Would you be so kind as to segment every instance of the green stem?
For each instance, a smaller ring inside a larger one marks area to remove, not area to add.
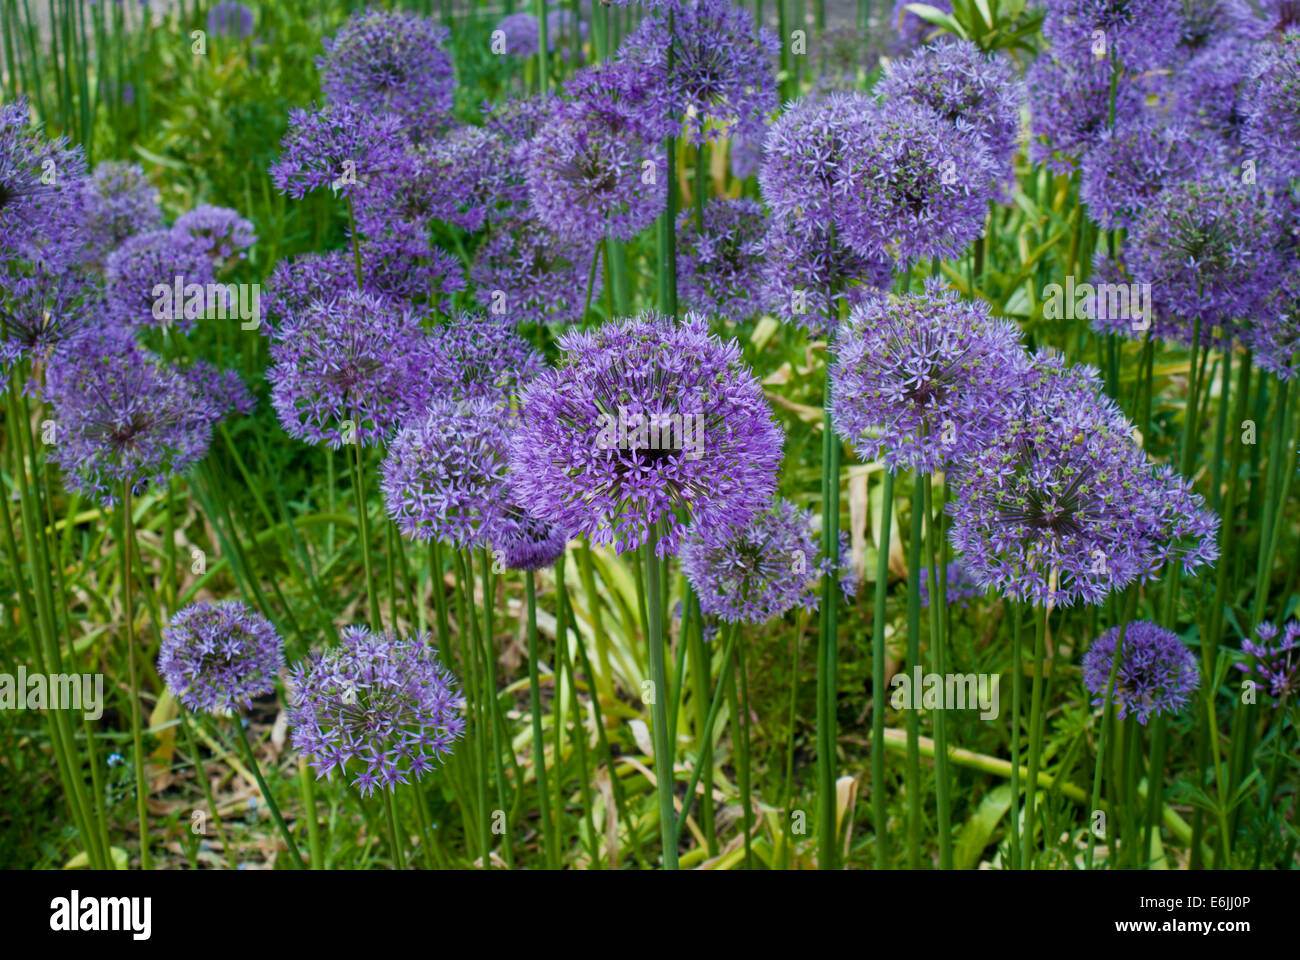
[[[1025,821],[1022,845],[1027,868],[1032,870],[1034,866],[1035,828],[1035,801],[1043,731],[1042,704],[1043,666],[1047,617],[1047,607],[1039,603],[1035,608],[1034,673],[1032,683],[1029,722],[1030,743],[1029,748],[1029,773],[1026,788]]]
[[[677,846],[674,834],[673,777],[670,748],[668,740],[667,698],[662,621],[660,567],[657,554],[658,536],[658,520],[650,525],[644,549],[644,565],[646,574],[650,629],[648,639],[652,681],[652,711],[655,773],[664,865],[665,870],[677,870]]]
[[[920,590],[921,560],[923,551],[924,485],[921,475],[917,473],[914,478],[911,506],[910,536],[908,559],[908,639],[907,670],[921,663]],[[907,834],[908,838],[908,869],[917,870],[921,867],[920,838],[920,794],[919,711],[910,704],[906,714],[907,748],[905,778],[908,806]],[[930,600],[931,606],[938,601],[931,583]],[[884,792],[884,784],[873,785],[873,791]]]
[[[546,768],[544,739],[541,715],[540,680],[538,665],[538,635],[536,617],[535,579],[533,570],[526,570],[525,582],[527,613],[527,650],[529,665],[530,704],[535,774],[539,798],[539,805],[546,863],[552,869],[558,868],[558,852],[549,803],[549,791]],[[563,641],[562,637],[557,640],[557,645]]]
[[[937,536],[933,511],[932,476],[927,474],[923,475],[925,520],[927,527],[927,559],[929,566],[929,581],[933,588],[929,610],[931,650],[938,676],[945,677],[947,668],[944,636],[941,613],[946,603],[942,582],[935,564],[940,555],[940,542]],[[947,748],[946,710],[940,708],[935,714],[937,827],[939,836],[940,869],[952,870],[952,841],[950,795],[950,778]]]
[[[298,870],[302,870],[306,868],[286,824],[261,772],[259,764],[248,740],[241,717],[234,717],[234,726],[248,763],[275,823],[286,843],[288,851]]]
[[[885,869],[889,862],[886,823],[885,770],[884,739],[885,671],[885,623],[888,577],[888,563],[894,480],[894,475],[887,467],[884,473],[882,494],[881,529],[877,532],[878,558],[876,575],[872,649],[872,721],[873,737],[871,749],[874,832],[876,836],[876,869]]]
[[[131,509],[132,495],[131,482],[129,478],[122,483],[122,513],[123,519],[122,570],[125,628],[128,659],[131,725],[135,775],[137,816],[140,833],[141,869],[148,871],[151,867],[149,840],[145,766],[147,761],[143,747],[142,724],[137,646],[134,630],[134,616],[131,559],[135,534]]]

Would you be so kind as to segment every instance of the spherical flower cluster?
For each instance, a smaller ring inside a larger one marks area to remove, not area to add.
[[[207,205],[202,205],[178,217],[172,228],[173,233],[191,238],[209,254],[216,268],[230,265],[233,261],[246,258],[246,251],[257,239],[251,223],[232,209]]]
[[[261,305],[263,317],[273,322],[259,326],[260,332],[273,335],[276,325],[304,311],[316,300],[331,301],[356,288],[355,260],[350,251],[336,251],[327,253],[307,253],[283,260],[276,264],[261,293]],[[366,291],[380,293],[369,283]]]
[[[384,442],[405,416],[419,409],[427,396],[423,373],[429,354],[427,339],[417,317],[403,304],[371,293],[350,290],[333,300],[314,300],[302,311],[289,315],[271,330],[270,356],[272,364],[267,373],[272,403],[282,426],[290,436],[314,444],[327,443],[334,450],[351,441],[368,447]]]
[[[541,222],[565,239],[594,248],[608,233],[619,239],[630,239],[655,220],[666,204],[666,162],[660,148],[647,142],[638,128],[616,114],[592,109],[582,102],[557,104],[552,117],[532,140],[527,154],[525,175],[532,209]]]
[[[1059,57],[1078,63],[1098,60],[1117,61],[1130,71],[1138,72],[1166,67],[1173,61],[1179,38],[1178,24],[1181,19],[1182,7],[1180,0],[1044,0],[1043,34]]]
[[[459,313],[430,334],[430,357],[427,374],[432,397],[453,400],[484,399],[507,407],[519,389],[537,376],[545,366],[545,357],[515,332],[513,325],[489,316]]]
[[[953,560],[948,565],[945,572],[945,587],[946,605],[965,607],[967,600],[981,598],[984,594],[984,589],[974,580],[966,566],[961,560]],[[921,607],[928,607],[931,601],[929,586],[929,565],[923,563],[920,569],[918,588]]]
[[[763,156],[763,146],[769,130],[765,123],[755,122],[737,125],[729,139],[729,154],[731,175],[738,180],[744,180],[758,173]]]
[[[1005,184],[1013,179],[1012,161],[1018,147],[1021,105],[1024,98],[1023,86],[1009,58],[985,55],[973,42],[949,37],[936,40],[906,58],[892,62],[874,91],[883,98],[906,100],[927,106],[987,150],[998,169],[998,181]]]
[[[22,361],[43,358],[53,346],[87,326],[103,310],[97,292],[84,273],[77,271],[53,272],[38,265],[29,276],[9,277],[0,289],[0,329],[4,330],[0,344],[0,371],[6,379],[0,386],[0,392],[8,388],[8,378],[12,365]]]
[[[506,478],[505,510],[494,521],[489,532],[490,548],[498,554],[505,567],[517,570],[536,570],[553,565],[567,548],[567,537],[562,529],[529,513],[525,505],[519,502],[513,484]]]
[[[762,293],[766,308],[779,319],[801,325],[814,337],[826,337],[839,317],[841,305],[857,306],[887,291],[892,283],[893,261],[862,256],[838,242],[832,229],[828,227],[807,234],[787,221],[773,220],[764,239],[765,260]]]
[[[333,38],[323,40],[326,53],[317,64],[322,73],[322,89],[330,105],[349,104],[369,115],[392,114],[398,116],[412,138],[418,141],[442,127],[452,109],[455,78],[452,59],[443,47],[450,35],[450,29],[417,15],[368,9],[354,14]]]
[[[237,0],[221,0],[209,9],[207,21],[208,33],[213,36],[231,36],[246,40],[254,33],[255,21],[253,12]]]
[[[1129,250],[1128,266],[1136,281],[1150,283],[1157,321],[1152,334],[1190,344],[1194,337],[1194,320],[1201,320],[1203,341],[1214,337],[1214,327],[1228,327],[1235,318],[1249,315],[1279,280],[1287,260],[1282,248],[1282,229],[1269,192],[1225,173],[1212,173],[1198,179],[1172,185],[1155,198],[1133,228],[1126,245]]]
[[[511,470],[521,498],[536,516],[621,551],[636,549],[650,538],[652,524],[664,526],[657,546],[662,557],[674,552],[685,527],[676,511],[690,513],[702,530],[724,523],[742,523],[767,504],[774,492],[783,436],[767,406],[760,385],[742,361],[739,345],[714,338],[704,318],[689,313],[682,322],[651,312],[634,319],[613,321],[593,331],[570,330],[558,340],[564,356],[559,367],[542,373],[522,394],[519,426],[510,443]]]
[[[1199,687],[1200,677],[1195,657],[1172,631],[1146,621],[1130,621],[1123,627],[1113,627],[1094,641],[1083,658],[1083,680],[1085,688],[1093,697],[1092,706],[1104,706],[1121,629],[1123,633],[1120,658],[1113,695],[1117,718],[1122,721],[1132,713],[1143,726],[1154,716],[1170,715],[1182,710]]]
[[[511,166],[510,151],[499,135],[479,127],[460,127],[431,144],[426,164],[428,180],[434,185],[435,216],[468,231],[478,231],[488,218],[518,208],[527,192],[522,180]]]
[[[182,474],[206,455],[215,425],[233,409],[244,414],[252,409],[252,399],[235,373],[223,373],[199,361],[185,369],[172,368],[140,347],[127,329],[109,324],[71,336],[56,348],[47,369],[43,396],[51,408],[60,433],[50,455],[66,472],[68,487],[108,505],[116,504],[123,483],[129,483],[136,494],[152,483],[165,483],[170,476]]]
[[[157,200],[157,191],[139,165],[118,161],[104,161],[96,165],[94,172],[85,182],[82,200],[87,221],[87,250],[84,259],[87,263],[102,263],[104,257],[132,235],[162,229],[162,216]]]
[[[506,55],[524,58],[534,56],[539,50],[539,25],[536,17],[526,12],[517,12],[506,15],[499,23],[494,34],[499,30]]]
[[[677,273],[679,297],[689,309],[739,320],[755,315],[762,309],[761,288],[766,220],[760,204],[748,198],[718,198],[708,202],[703,209],[702,230],[697,226],[695,210],[683,210],[678,219]]]
[[[251,706],[252,699],[273,692],[278,674],[285,664],[282,641],[271,622],[238,600],[218,603],[199,602],[188,605],[175,614],[163,634],[158,661],[159,674],[174,697],[192,712],[225,715]]]
[[[295,199],[300,199],[308,193],[326,186],[344,197],[353,197],[384,177],[405,156],[400,120],[389,114],[374,114],[351,102],[333,102],[326,108],[290,108],[288,120],[289,129],[281,143],[281,156],[270,168],[271,180],[278,189]]]
[[[373,238],[361,247],[363,277],[368,288],[380,291],[385,295],[417,305],[424,304],[436,311],[445,312],[449,307],[454,294],[465,288],[464,266],[459,259],[432,242],[430,231],[410,224],[398,224],[381,236]]]
[[[756,31],[752,15],[743,7],[725,0],[697,0],[680,8],[651,11],[624,41],[618,57],[639,70],[665,116],[684,118],[686,135],[692,144],[715,140],[739,124],[761,120],[777,106],[776,81],[771,58],[780,51],[780,40],[763,26]]]
[[[1105,61],[1088,61],[1078,64],[1065,64],[1045,51],[1032,64],[1026,75],[1031,111],[1029,158],[1034,163],[1044,162],[1053,173],[1064,174],[1074,171],[1079,154],[1095,143],[1100,132],[1109,125],[1110,115],[1112,70]],[[1132,117],[1142,108],[1143,94],[1137,82],[1127,76],[1116,80],[1114,114],[1117,121]]]
[[[1266,690],[1274,698],[1273,707],[1278,706],[1300,691],[1300,621],[1292,620],[1283,627],[1281,639],[1274,646],[1272,642],[1278,638],[1278,628],[1269,621],[1261,622],[1256,629],[1257,642],[1247,638],[1243,639],[1242,652],[1252,660],[1236,664],[1237,668]]]
[[[934,257],[948,258],[958,256],[983,232],[985,215],[999,171],[986,150],[972,150],[969,138],[929,108],[906,101],[886,101],[858,115],[853,122],[843,161],[843,198],[834,212],[838,238],[861,254],[878,260],[888,256],[905,265]]]
[[[131,236],[109,255],[105,264],[105,297],[108,316],[116,322],[133,326],[160,326],[165,328],[173,324],[183,330],[193,328],[195,318],[171,297],[168,310],[154,289],[160,285],[172,291],[179,279],[182,289],[191,284],[206,285],[214,280],[213,262],[203,243],[182,232],[156,230]]]
[[[1156,118],[1149,114],[1139,114],[1114,128],[1101,131],[1096,142],[1083,156],[1079,197],[1087,206],[1087,214],[1102,230],[1129,229],[1165,187],[1197,176],[1202,170],[1220,165],[1222,160],[1217,139],[1195,134],[1186,124]]]
[[[1300,175],[1300,31],[1284,33],[1274,41],[1259,45],[1252,71],[1242,98],[1243,125],[1242,136],[1248,151],[1254,157],[1268,179],[1281,185]]]
[[[833,93],[819,99],[796,101],[772,125],[765,140],[758,178],[765,202],[778,218],[787,221],[789,229],[810,232],[830,226],[832,212],[841,204],[845,154],[851,138],[857,135],[857,118],[873,109],[873,100],[861,93]]]
[[[840,327],[835,342],[835,360],[829,372],[832,421],[837,432],[866,459],[883,458],[892,471],[908,469],[929,473],[959,465],[987,444],[1000,426],[1007,399],[1018,385],[1023,355],[1018,327],[1012,322],[991,317],[983,301],[965,301],[932,278],[922,295],[874,298],[853,309]]]
[[[1289,380],[1300,375],[1300,265],[1293,265],[1273,289],[1269,292],[1262,305],[1240,328],[1242,340],[1253,353],[1254,360],[1259,367],[1284,380]]]
[[[393,438],[381,469],[381,486],[387,511],[402,536],[422,542],[438,540],[460,548],[487,544],[506,508],[504,485],[507,471],[506,452],[510,422],[497,403],[486,399],[457,401],[437,399],[422,413],[409,420]]]
[[[1100,603],[1112,591],[1155,577],[1162,564],[1179,558],[1187,573],[1217,559],[1217,520],[1186,481],[1165,465],[1154,468],[1132,438],[1132,427],[1112,400],[1102,395],[1099,377],[1091,368],[1065,365],[1062,357],[1043,351],[1031,361],[1013,407],[994,439],[953,474],[951,541],[980,587],[996,587],[1004,596],[1038,604]]]
[[[1219,39],[1199,51],[1175,72],[1171,82],[1174,116],[1197,128],[1233,143],[1239,142],[1244,121],[1243,111],[1248,105],[1244,97],[1253,62],[1257,57],[1252,43],[1237,36],[1230,35]]]
[[[590,280],[593,284],[592,297],[598,301],[603,289],[602,271],[591,272],[593,257],[600,255],[585,244],[563,240],[533,219],[502,223],[492,231],[477,252],[471,275],[480,304],[502,318],[517,323],[571,323],[581,320],[585,304],[585,290]]]
[[[82,202],[86,172],[84,155],[80,147],[70,147],[65,138],[49,139],[29,123],[27,100],[23,99],[0,107],[0,267],[12,260],[38,261],[52,269],[61,270],[84,257],[85,215]]]
[[[821,556],[815,533],[816,515],[785,500],[779,500],[742,524],[708,529],[692,528],[681,544],[680,553],[683,571],[698,596],[702,613],[730,622],[763,623],[798,606],[810,611],[818,608],[820,579],[836,565]],[[855,594],[856,584],[849,554],[848,535],[841,531],[838,562],[841,588],[847,598]]]
[[[345,777],[355,770],[351,783],[366,797],[378,788],[395,792],[397,785],[419,780],[450,754],[466,729],[459,683],[438,658],[425,635],[417,633],[404,637],[392,632],[374,634],[361,625],[343,629],[338,645],[304,659],[290,673],[291,697],[287,715],[295,747],[306,757],[320,779],[336,770]]]

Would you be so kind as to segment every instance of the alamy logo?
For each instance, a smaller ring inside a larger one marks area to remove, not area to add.
[[[58,932],[98,931],[130,931],[134,940],[148,940],[151,935],[151,897],[80,897],[79,891],[74,889],[69,898],[59,897],[51,901],[50,930]]]
[[[1150,328],[1152,314],[1151,287],[1150,283],[1075,283],[1075,277],[1068,275],[1064,286],[1054,283],[1043,288],[1043,314],[1046,319],[1128,320],[1134,332],[1142,332]]]
[[[923,674],[921,666],[915,666],[911,675],[901,671],[893,676],[890,685],[896,688],[891,695],[891,704],[895,709],[960,710],[979,708],[981,720],[992,720],[998,718],[1000,674]]]
[[[182,319],[194,320],[208,318],[221,320],[238,317],[241,321],[241,329],[254,330],[260,326],[260,284],[185,283],[183,275],[177,275],[171,285],[161,283],[154,286],[151,293],[153,299],[152,316],[165,324]]]
[[[703,414],[653,414],[629,413],[626,408],[620,405],[617,416],[607,413],[601,413],[598,419],[600,427],[597,442],[598,449],[651,450],[682,450],[687,459],[696,460],[702,456],[704,421]]]
[[[0,709],[35,710],[84,710],[87,720],[97,720],[102,716],[103,702],[103,674],[61,674],[27,673],[26,666],[19,666],[17,676],[0,672]]]

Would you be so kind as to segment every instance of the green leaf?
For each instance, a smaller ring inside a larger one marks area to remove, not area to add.
[[[963,39],[969,39],[967,32],[951,15],[945,13],[938,9],[927,4],[915,3],[907,5],[906,10],[913,13],[920,18],[943,28]]]
[[[972,815],[963,825],[954,849],[954,867],[958,869],[971,869],[977,864],[981,853],[988,844],[1000,821],[1007,812],[1011,803],[1011,790],[1009,785],[1004,784],[989,792]]]

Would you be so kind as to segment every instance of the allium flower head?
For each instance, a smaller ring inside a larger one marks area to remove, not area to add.
[[[536,17],[526,12],[517,12],[506,15],[497,26],[496,30],[501,32],[505,55],[524,58],[533,56],[537,53],[539,45],[539,25]]]
[[[252,11],[237,0],[221,0],[209,9],[207,21],[208,33],[213,36],[231,36],[246,40],[253,34],[255,27],[255,19]]]
[[[1031,111],[1029,158],[1034,163],[1044,162],[1052,172],[1062,174],[1074,171],[1078,155],[1095,143],[1099,135],[1109,124],[1112,70],[1106,61],[1088,61],[1078,64],[1065,64],[1045,51],[1032,64],[1026,75]],[[1115,85],[1115,118],[1121,120],[1134,116],[1143,107],[1143,96],[1138,84],[1128,77],[1120,77]]]
[[[936,40],[904,59],[892,61],[874,91],[885,99],[901,99],[927,106],[986,148],[999,169],[998,182],[1005,183],[1013,178],[1012,160],[1018,147],[1021,104],[1024,98],[1023,86],[1010,60],[1004,57],[986,55],[972,42],[949,37]]]
[[[730,622],[763,623],[799,606],[808,611],[817,609],[821,577],[835,565],[821,555],[816,536],[816,515],[785,500],[778,500],[743,524],[703,530],[693,527],[682,542],[680,553],[683,571],[699,597],[702,613]],[[849,553],[847,532],[841,532],[838,559],[841,587],[846,597],[854,596],[856,584]]]
[[[1259,56],[1252,42],[1235,35],[1220,38],[1197,52],[1184,64],[1175,70],[1171,81],[1174,115],[1193,127],[1220,136],[1233,143],[1239,142],[1247,104],[1244,95],[1254,63]]]
[[[834,211],[835,226],[842,241],[863,255],[878,259],[888,256],[905,265],[934,257],[956,257],[983,232],[985,214],[1000,170],[986,149],[974,149],[970,138],[927,107],[906,101],[885,101],[858,115],[853,122],[843,162],[843,198]]]
[[[489,531],[489,547],[498,554],[505,567],[517,570],[536,570],[553,565],[566,550],[568,539],[563,530],[548,521],[534,517],[518,499],[513,484],[507,476],[504,511],[493,522]]]
[[[1172,631],[1146,621],[1130,621],[1125,627],[1114,691],[1114,701],[1119,721],[1132,713],[1143,726],[1150,718],[1181,712],[1200,685],[1200,676],[1195,657]],[[1094,696],[1093,706],[1104,706],[1120,630],[1117,625],[1100,636],[1090,646],[1083,659],[1083,680],[1085,688]]]
[[[83,185],[86,174],[84,155],[80,147],[71,147],[65,138],[49,139],[37,128],[29,125],[29,106],[24,98],[0,107],[0,266],[15,259],[40,261],[48,267],[61,270],[82,257],[86,238],[84,230]]]
[[[307,253],[279,261],[265,284],[261,296],[262,314],[276,325],[304,311],[316,300],[331,301],[356,288],[355,262],[351,251],[337,251],[328,253]],[[263,324],[259,329],[264,333],[274,335],[275,326]],[[370,292],[379,292],[368,285],[366,289]]]
[[[230,265],[233,261],[246,258],[246,251],[257,239],[251,223],[232,209],[207,205],[202,205],[178,217],[172,228],[174,234],[186,236],[197,242],[211,257],[216,268]]]
[[[306,309],[286,317],[271,332],[270,358],[273,364],[267,372],[272,403],[283,428],[290,436],[314,444],[327,443],[334,450],[351,441],[368,447],[384,442],[404,417],[420,408],[427,395],[423,375],[429,352],[426,337],[417,317],[401,303],[369,293],[350,290],[333,300],[313,300]]]
[[[322,72],[322,89],[328,102],[334,106],[349,104],[368,114],[396,114],[413,139],[418,141],[440,129],[452,109],[455,77],[451,58],[444,48],[451,31],[430,19],[411,14],[367,9],[354,14],[333,37],[322,41],[327,53],[316,63]]]
[[[1273,699],[1275,708],[1300,692],[1300,621],[1292,620],[1283,627],[1281,639],[1277,640],[1279,629],[1269,621],[1261,622],[1256,629],[1257,642],[1247,638],[1242,641],[1242,652],[1252,660],[1235,664],[1237,669],[1245,673],[1257,684],[1263,687]]]
[[[1155,577],[1164,563],[1180,559],[1187,574],[1217,558],[1218,518],[1204,508],[1203,500],[1168,465],[1153,466],[1132,438],[1132,427],[1114,402],[1102,394],[1100,379],[1091,367],[1067,367],[1061,356],[1041,351],[1029,366],[1012,410],[993,439],[953,474],[951,541],[980,587],[996,587],[1004,596],[1038,604],[1100,603],[1112,591]]]
[[[591,275],[592,258],[597,253],[586,244],[562,239],[534,220],[504,222],[493,229],[477,252],[471,275],[479,302],[484,307],[515,323],[570,323],[581,320],[585,304],[585,290]],[[599,298],[603,287],[602,271],[596,270],[592,292],[593,299]]]
[[[723,523],[741,523],[764,506],[773,494],[783,438],[755,378],[743,364],[737,343],[717,340],[702,317],[689,313],[682,322],[651,312],[634,319],[613,321],[593,331],[570,330],[560,338],[561,365],[538,376],[522,393],[520,424],[511,441],[511,468],[521,499],[537,517],[621,551],[635,549],[646,541],[652,524],[663,521],[660,556],[672,554],[685,528],[677,510],[693,516],[702,530]]]
[[[1194,336],[1193,320],[1201,319],[1203,341],[1219,339],[1213,328],[1228,327],[1235,318],[1250,315],[1265,294],[1275,286],[1287,261],[1282,249],[1284,237],[1270,194],[1255,184],[1245,184],[1227,173],[1210,173],[1198,179],[1172,185],[1152,201],[1127,238],[1128,266],[1136,281],[1150,283],[1156,315],[1152,334],[1190,344]]]
[[[452,752],[456,741],[464,735],[463,699],[458,681],[439,660],[424,634],[372,633],[362,625],[344,628],[338,645],[312,655],[292,668],[290,682],[292,692],[287,716],[295,747],[301,751],[321,778],[336,770],[366,797],[376,789],[396,790],[397,785],[419,780]]]
[[[101,263],[105,256],[132,235],[162,229],[162,216],[157,200],[157,191],[139,165],[118,161],[104,161],[96,165],[94,172],[85,182],[83,189],[83,202],[88,228],[86,263]]]
[[[0,392],[7,388],[10,369],[14,363],[43,358],[52,347],[98,318],[103,306],[96,291],[82,271],[53,272],[38,266],[30,275],[7,278],[0,290],[0,371],[5,377]]]
[[[156,230],[132,236],[108,256],[105,265],[105,290],[108,315],[117,322],[132,326],[166,326],[173,323],[184,331],[192,328],[196,318],[173,301],[171,310],[155,310],[160,301],[154,289],[160,285],[173,290],[178,277],[183,288],[191,284],[206,285],[214,280],[212,259],[202,242],[183,232]]]
[[[832,212],[841,202],[841,182],[845,173],[845,155],[851,138],[857,135],[857,119],[875,108],[873,101],[862,93],[831,93],[822,98],[796,101],[772,125],[763,146],[763,155],[758,177],[764,200],[778,218],[788,221],[789,229],[809,233],[829,227]]]
[[[622,61],[633,65],[641,72],[665,114],[684,119],[686,135],[693,144],[714,140],[739,124],[761,120],[777,107],[776,81],[771,59],[780,49],[780,40],[763,26],[756,30],[750,11],[727,0],[695,0],[676,9],[650,11],[623,43],[618,55]]]
[[[835,342],[835,359],[829,374],[834,429],[866,459],[884,458],[891,470],[913,469],[927,474],[959,464],[986,445],[1000,425],[1007,397],[1018,386],[1023,354],[1019,330],[1012,322],[991,317],[983,301],[965,301],[933,278],[920,296],[876,297],[853,309],[840,327]]]
[[[47,369],[43,398],[51,405],[59,433],[51,457],[65,470],[69,487],[109,505],[116,504],[122,484],[128,481],[136,494],[152,483],[165,483],[170,476],[182,474],[206,455],[215,425],[233,409],[244,414],[252,409],[252,399],[235,373],[223,373],[200,361],[185,369],[172,368],[140,347],[128,330],[111,323],[64,340],[56,349]]]
[[[484,399],[507,405],[520,388],[536,377],[546,365],[544,356],[516,332],[513,325],[488,316],[458,313],[446,323],[435,328],[430,336],[429,385],[432,397],[451,400]]]
[[[381,467],[381,486],[387,511],[402,536],[422,542],[438,540],[458,548],[485,545],[506,508],[504,492],[509,420],[495,401],[480,398],[462,401],[438,399],[404,425],[389,444],[389,452]]]
[[[225,715],[251,707],[252,699],[273,692],[278,674],[285,664],[282,641],[269,621],[238,600],[218,603],[199,602],[188,605],[175,614],[163,634],[158,661],[159,673],[174,697],[192,712]]]
[[[1243,112],[1245,119],[1242,134],[1248,152],[1255,157],[1267,178],[1281,185],[1300,175],[1300,32],[1286,32],[1271,42],[1258,45],[1252,70],[1243,92]]]
[[[840,243],[829,226],[807,234],[787,220],[774,219],[764,239],[765,261],[763,296],[767,309],[778,319],[804,327],[812,336],[825,338],[838,318],[843,302],[852,307],[865,302],[888,290],[892,282],[893,264],[891,260],[863,256]]]
[[[767,123],[740,124],[733,130],[729,144],[730,166],[732,176],[739,180],[744,180],[758,172],[763,156],[763,147],[768,131]]]
[[[687,308],[740,320],[757,314],[762,308],[761,287],[766,219],[760,204],[749,198],[717,198],[708,202],[703,209],[703,230],[697,229],[694,210],[682,210],[677,225],[678,242],[677,263],[679,297]]]
[[[269,169],[276,188],[295,199],[327,186],[340,195],[351,197],[363,192],[397,165],[405,154],[400,120],[391,114],[373,113],[349,101],[341,101],[324,108],[290,108],[289,129],[281,143],[281,156]]]
[[[594,248],[608,233],[619,239],[630,239],[655,220],[664,207],[666,195],[665,159],[660,148],[648,142],[639,127],[622,115],[592,108],[582,101],[557,104],[551,117],[531,142],[526,158],[526,177],[532,209],[543,224],[566,239]]]
[[[1130,71],[1139,72],[1167,67],[1172,63],[1179,38],[1178,24],[1182,13],[1181,0],[1044,0],[1043,34],[1059,57],[1077,63],[1113,58]],[[1098,56],[1096,31],[1100,31],[1105,45]]]
[[[1300,265],[1293,265],[1266,297],[1262,305],[1240,328],[1243,341],[1252,352],[1255,364],[1285,381],[1300,375]]]

